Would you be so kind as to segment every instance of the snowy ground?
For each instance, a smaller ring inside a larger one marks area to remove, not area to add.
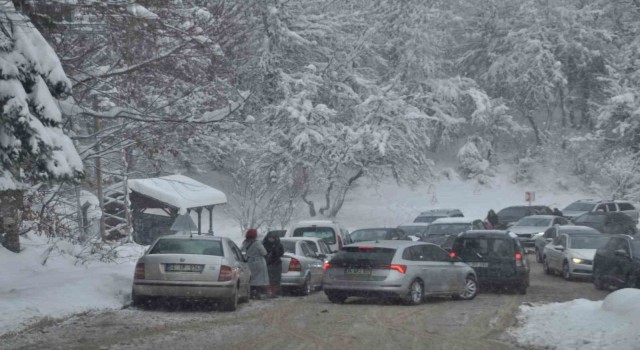
[[[521,314],[517,317],[521,326],[509,331],[521,345],[530,346],[541,346],[553,349],[607,349],[630,350],[639,348],[640,330],[640,289],[623,289],[613,292],[602,301],[592,301],[584,299],[577,299],[569,302],[532,306],[521,306]]]
[[[137,246],[120,247],[118,263],[91,262],[81,266],[67,254],[59,254],[59,250],[72,250],[78,247],[61,245],[48,259],[46,265],[42,265],[43,256],[50,243],[39,237],[32,236],[21,241],[25,250],[17,256],[0,247],[0,266],[5,266],[0,277],[0,334],[20,329],[42,317],[56,318],[95,309],[119,308],[128,303],[135,261],[143,252],[143,247]],[[548,188],[525,187],[511,183],[507,177],[495,177],[492,185],[482,186],[456,179],[442,181],[433,186],[424,186],[413,189],[398,186],[391,182],[378,185],[362,184],[351,193],[337,219],[351,229],[376,226],[394,226],[411,221],[419,212],[427,209],[448,207],[461,209],[467,217],[484,218],[489,209],[499,209],[506,206],[524,204],[524,191],[536,191],[536,204],[545,204],[562,208],[574,200],[591,196],[572,191],[557,192]],[[237,241],[243,240],[240,231],[223,207],[214,211],[215,235],[228,236]],[[295,219],[306,219],[304,213]],[[203,217],[203,222],[208,222],[208,218]]]

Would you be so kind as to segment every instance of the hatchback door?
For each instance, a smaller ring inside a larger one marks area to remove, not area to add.
[[[342,249],[331,261],[332,271],[336,271],[336,268],[342,270],[332,275],[335,279],[340,280],[367,281],[383,281],[389,276],[392,265],[391,263],[397,249],[365,246],[349,246]]]
[[[454,243],[453,252],[475,270],[479,280],[510,277],[516,274],[515,265],[515,255],[511,241],[505,238],[485,236],[463,237],[458,238]]]

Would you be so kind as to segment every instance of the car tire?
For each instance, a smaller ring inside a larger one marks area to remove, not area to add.
[[[543,257],[543,261],[542,262],[543,266],[543,270],[545,274],[550,275],[552,274],[551,268],[549,267],[548,262],[546,257]]]
[[[527,293],[527,289],[528,287],[526,282],[524,282],[518,286],[517,285],[516,292],[522,295],[526,295]]]
[[[348,296],[344,294],[339,292],[331,292],[325,291],[325,293],[330,302],[336,304],[342,304],[346,301],[347,297]]]
[[[240,297],[239,298],[239,303],[246,303],[250,301],[250,295],[251,291],[250,290],[250,286],[248,282],[245,289],[245,291],[244,296]]]
[[[599,271],[599,270],[594,267],[593,272],[593,283],[594,285],[597,290],[606,290],[607,286],[604,280],[602,275]]]
[[[236,311],[238,305],[239,299],[239,290],[236,285],[234,289],[232,296],[229,297],[222,300],[220,304],[220,310],[223,311],[227,312]]]
[[[542,263],[542,257],[540,252],[539,249],[536,248],[535,250],[536,260],[537,263]]]
[[[131,306],[142,308],[149,307],[150,301],[150,297],[140,296],[135,293],[133,291],[131,295],[132,297],[132,301]]]
[[[407,305],[417,305],[422,303],[424,296],[424,288],[422,282],[418,279],[416,279],[411,282],[407,295],[403,298],[403,303]]]
[[[462,293],[451,296],[456,300],[471,300],[475,298],[479,290],[477,281],[472,275],[466,276],[465,285],[465,289]]]
[[[573,276],[570,271],[568,262],[565,261],[563,264],[562,272],[562,276],[565,280],[570,281],[573,279]]]
[[[305,279],[304,283],[299,289],[298,294],[302,296],[306,296],[310,295],[313,289],[313,288],[311,285],[310,279],[310,275],[306,275],[308,276]]]

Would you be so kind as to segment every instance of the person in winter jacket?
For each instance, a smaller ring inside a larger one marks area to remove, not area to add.
[[[253,298],[260,299],[265,293],[266,286],[269,286],[268,272],[265,257],[267,256],[267,252],[262,243],[257,238],[257,229],[249,228],[245,235],[245,240],[242,245],[242,251],[246,253],[247,262],[251,273],[250,284]]]
[[[277,233],[273,232],[269,232],[262,242],[267,252],[266,260],[269,280],[269,286],[268,295],[271,297],[276,297],[281,294],[281,285],[282,265],[281,258],[284,254],[284,248]]]
[[[563,214],[556,206],[553,210],[553,215],[559,216],[563,216]]]
[[[497,215],[493,209],[490,209],[487,215],[486,221],[490,224],[492,228],[496,228],[498,224],[499,219]]]

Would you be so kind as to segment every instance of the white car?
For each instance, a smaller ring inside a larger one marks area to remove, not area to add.
[[[298,240],[306,242],[309,248],[320,258],[328,262],[335,254],[331,252],[331,250],[327,244],[322,238],[312,237],[287,237],[286,240]]]
[[[567,281],[579,276],[592,277],[593,260],[597,249],[603,246],[607,240],[608,235],[598,234],[572,233],[564,233],[559,235],[549,244],[544,247],[543,254],[543,268],[546,274],[550,274],[554,272],[559,272]]]
[[[341,224],[335,221],[325,220],[314,220],[310,221],[301,221],[292,225],[286,232],[285,237],[314,237],[323,239],[326,242],[332,253],[337,253],[345,245],[351,243],[351,241],[348,230],[344,228]]]
[[[417,241],[421,239],[423,235],[430,223],[422,222],[414,222],[412,223],[402,224],[396,227],[404,231],[406,235],[410,237],[413,241]]]

